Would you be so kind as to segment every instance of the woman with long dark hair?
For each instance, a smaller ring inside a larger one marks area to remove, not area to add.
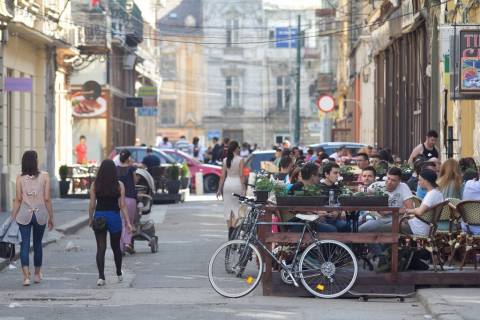
[[[243,168],[244,164],[243,160],[239,155],[240,149],[237,141],[231,141],[228,146],[227,156],[223,161],[222,173],[217,194],[217,198],[222,196],[224,201],[224,217],[226,221],[229,232],[229,240],[238,219],[239,200],[231,194],[233,193],[240,194],[245,194],[245,187],[243,179]]]
[[[22,284],[26,286],[30,285],[29,259],[30,243],[30,235],[33,228],[34,273],[34,282],[39,283],[42,277],[41,270],[43,254],[42,249],[42,240],[47,222],[49,230],[54,228],[53,211],[50,193],[50,181],[48,173],[38,171],[38,157],[36,152],[32,150],[24,153],[22,159],[22,173],[16,177],[16,194],[15,201],[12,212],[12,218],[18,223],[22,239],[20,251],[20,257],[24,279]]]
[[[104,226],[98,228],[94,231],[97,244],[96,262],[98,267],[99,277],[97,284],[99,287],[105,285],[105,276],[104,272],[107,232],[110,233],[110,243],[114,256],[116,271],[119,283],[123,280],[123,276],[121,268],[122,264],[122,252],[120,246],[120,240],[122,233],[122,220],[120,216],[120,211],[123,216],[128,231],[131,232],[132,230],[125,202],[125,189],[124,185],[117,177],[117,169],[113,161],[107,159],[102,162],[94,182],[91,187],[90,193],[89,216],[89,225],[93,226],[95,220],[99,221],[104,220],[105,222]]]
[[[117,172],[118,178],[123,184],[125,188],[125,202],[130,222],[134,223],[137,213],[137,192],[135,188],[135,178],[136,180],[135,172],[137,168],[133,165],[133,161],[131,158],[131,152],[127,149],[125,149],[120,152],[120,163],[117,167]],[[132,234],[126,227],[127,225],[125,219],[123,222],[122,234],[120,242],[121,250],[132,254],[134,253]]]

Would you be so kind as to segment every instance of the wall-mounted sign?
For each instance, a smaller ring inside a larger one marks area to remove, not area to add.
[[[280,27],[275,29],[275,47],[278,48],[295,48],[297,47],[298,39],[298,35],[297,30],[296,28],[288,27]]]
[[[71,97],[72,113],[74,117],[83,118],[102,118],[106,117],[108,106],[109,95],[108,91],[103,89],[97,82],[92,80],[84,83],[80,89],[73,89],[71,92]]]
[[[323,95],[319,97],[317,101],[317,107],[320,111],[325,112],[330,112],[334,110],[335,106],[335,101],[333,97],[329,95]]]
[[[460,92],[471,92],[480,93],[480,30],[462,30],[460,33],[460,75]]]
[[[127,97],[125,101],[126,101],[126,105],[124,105],[128,108],[142,108],[143,106],[143,98],[139,97]]]
[[[16,78],[10,77],[6,77],[4,81],[4,85],[5,91],[9,91],[28,92],[32,92],[33,85],[33,81],[31,77]]]
[[[147,107],[137,108],[137,114],[138,116],[147,117],[154,117],[158,115],[158,110],[157,108]]]
[[[222,134],[221,130],[211,130],[207,132],[207,138],[209,141],[216,137],[220,139],[222,135]]]
[[[155,109],[158,105],[157,100],[157,91],[158,91],[156,86],[143,86],[138,89],[137,96],[143,98],[143,107],[155,107]]]

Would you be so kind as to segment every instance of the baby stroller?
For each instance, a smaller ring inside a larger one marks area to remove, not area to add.
[[[137,193],[137,200],[138,214],[133,224],[134,226],[134,230],[132,236],[132,248],[135,240],[143,241],[147,241],[152,253],[156,253],[158,250],[158,238],[155,234],[155,230],[154,221],[149,218],[153,201],[152,194],[153,186],[152,188],[153,179],[147,170],[142,169],[136,169],[137,181],[136,187]]]

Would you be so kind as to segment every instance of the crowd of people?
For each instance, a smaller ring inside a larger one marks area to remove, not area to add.
[[[157,145],[157,148],[162,149],[176,149],[185,152],[201,162],[215,164],[219,164],[226,158],[228,151],[228,147],[230,142],[230,138],[226,137],[221,141],[218,137],[214,137],[211,144],[206,147],[201,144],[199,137],[194,137],[191,143],[187,140],[185,136],[181,136],[180,139],[172,143],[168,137],[163,137]],[[257,144],[250,145],[249,143],[243,142],[239,147],[239,156],[245,159],[253,152],[257,149]]]
[[[394,155],[387,148],[377,149],[369,146],[362,148],[352,157],[352,150],[342,146],[332,154],[327,154],[323,148],[305,150],[285,144],[275,149],[275,157],[272,161],[278,169],[273,175],[274,180],[284,182],[288,194],[294,195],[314,186],[321,195],[329,196],[332,190],[337,197],[347,185],[342,180],[341,171],[347,166],[355,167],[357,175],[348,187],[355,192],[375,193],[379,190],[388,197],[389,206],[399,207],[401,215],[408,217],[401,226],[402,233],[418,235],[429,235],[430,226],[422,220],[421,216],[431,208],[449,198],[464,200],[480,200],[480,185],[477,166],[473,158],[451,159],[440,161],[438,152],[435,146],[439,135],[433,130],[427,133],[425,141],[414,148],[408,160],[403,162],[399,157]],[[235,222],[238,201],[230,196],[232,192],[241,193],[245,191],[244,182],[241,176],[242,162],[224,163],[224,176],[218,194],[225,197],[225,216],[230,232]],[[360,212],[358,232],[392,232],[392,212]],[[352,230],[351,222],[346,216],[346,212],[318,212],[320,217],[314,223],[315,230],[322,232],[348,232]],[[381,256],[384,248],[380,245],[371,245],[371,254]],[[236,158],[239,152],[238,142],[230,142]],[[469,230],[480,235],[480,227],[471,226]],[[290,221],[298,221],[293,216]],[[227,185],[235,187],[226,189]],[[415,206],[415,201],[421,203]]]

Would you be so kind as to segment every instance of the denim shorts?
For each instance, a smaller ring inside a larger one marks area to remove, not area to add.
[[[106,219],[106,224],[108,232],[112,234],[117,233],[122,231],[122,222],[121,218],[120,213],[119,211],[96,211],[94,215],[94,219],[96,218],[105,217]]]

